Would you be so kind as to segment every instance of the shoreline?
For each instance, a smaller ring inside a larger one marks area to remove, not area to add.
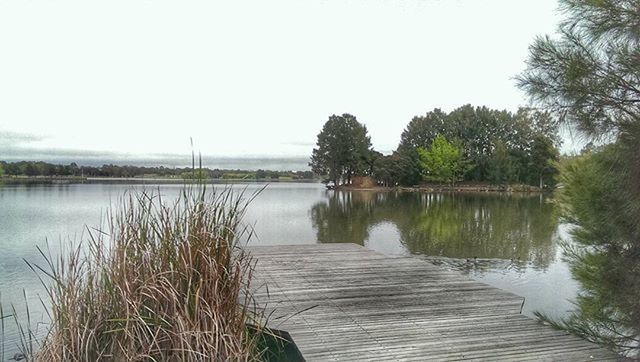
[[[348,185],[341,185],[327,189],[337,191],[362,192],[421,192],[425,193],[442,192],[469,193],[544,193],[554,191],[533,186],[519,184],[509,185],[466,184],[450,185],[425,184],[413,186],[372,186],[368,187]],[[70,176],[29,176],[9,177],[0,177],[0,185],[57,185],[80,184],[153,184],[165,185],[196,184],[201,180],[154,177],[92,177]],[[317,179],[208,179],[204,180],[204,184],[251,183],[322,183]]]
[[[173,184],[194,184],[202,181],[200,180],[171,178],[143,177],[91,177],[69,176],[54,176],[50,177],[46,176],[24,177],[6,177],[0,177],[0,185],[54,185],[77,184]],[[313,179],[266,179],[210,179],[202,180],[207,184],[244,183],[312,183],[320,181]]]
[[[422,185],[409,187],[405,186],[394,186],[396,187],[385,186],[363,187],[347,185],[341,185],[332,189],[336,191],[363,191],[386,192],[422,192],[426,193],[441,192],[472,193],[543,193],[552,192],[552,189],[542,189],[536,186],[518,184],[512,185],[484,185],[480,184],[474,185],[469,185],[462,184],[453,186],[445,185]]]

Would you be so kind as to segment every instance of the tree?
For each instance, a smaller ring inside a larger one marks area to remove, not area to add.
[[[527,126],[519,126],[520,133],[523,138],[525,147],[525,153],[520,150],[510,152],[515,159],[520,182],[525,182],[531,185],[536,185],[540,187],[556,185],[554,176],[557,174],[557,162],[559,159],[559,147],[562,141],[558,134],[559,122],[558,117],[554,117],[550,112],[526,108],[520,108],[515,116],[518,122]]]
[[[640,338],[640,278],[635,271],[640,270],[640,79],[640,0],[603,0],[599,1],[561,0],[561,7],[567,18],[561,25],[558,38],[538,37],[531,47],[527,69],[518,77],[518,85],[528,93],[534,103],[555,114],[567,124],[577,129],[591,141],[610,142],[607,146],[588,152],[564,166],[560,173],[560,181],[563,186],[558,195],[558,201],[564,218],[578,227],[572,231],[573,239],[583,247],[571,248],[567,254],[575,277],[581,281],[583,290],[577,301],[578,308],[568,319],[558,322],[558,325],[584,337],[638,355]]]
[[[501,139],[496,139],[494,147],[494,151],[488,163],[488,180],[495,184],[509,184],[517,179],[517,173],[514,160],[505,144]]]
[[[367,134],[366,126],[359,123],[355,117],[349,114],[344,114],[340,116],[334,115],[330,116],[317,138],[317,148],[313,149],[310,165],[313,172],[319,175],[325,175],[337,186],[340,182],[351,183],[351,176],[365,174],[370,170],[371,146],[370,138]]]
[[[418,152],[423,172],[424,178],[429,181],[450,183],[452,184],[462,179],[465,167],[465,164],[461,148],[451,143],[442,135],[438,135],[432,143],[430,149],[418,148]]]
[[[24,174],[27,176],[35,176],[39,174],[38,170],[34,162],[27,162],[24,168]]]
[[[532,142],[529,170],[534,180],[537,179],[540,188],[554,183],[553,176],[558,172],[555,165],[559,158],[559,153],[557,148],[553,144],[551,140],[541,135],[536,135]]]
[[[372,174],[375,179],[384,186],[391,187],[397,186],[401,182],[402,168],[402,161],[400,157],[396,152],[395,154],[378,157],[375,161]]]
[[[262,170],[263,169],[258,169],[255,174],[255,178],[258,179],[264,179],[268,176],[267,175],[266,171]]]
[[[533,102],[560,116],[564,122],[576,128],[591,140],[609,141],[617,145],[613,150],[616,160],[621,166],[617,168],[603,167],[609,177],[621,181],[609,192],[619,192],[625,196],[616,210],[636,210],[627,221],[636,229],[635,235],[640,235],[640,210],[637,206],[640,200],[640,112],[640,29],[637,25],[640,21],[639,0],[595,1],[561,0],[561,6],[567,18],[560,26],[560,36],[555,39],[548,36],[537,38],[531,47],[527,68],[518,78],[518,85],[529,94]],[[630,240],[640,250],[640,239],[636,236]],[[602,215],[604,220],[612,220],[616,215]]]
[[[627,152],[624,144],[617,143],[608,145],[599,150],[563,161],[559,179],[563,187],[557,195],[556,203],[559,207],[564,221],[579,226],[572,230],[573,239],[577,244],[566,247],[565,256],[569,262],[574,276],[581,284],[581,292],[576,301],[577,308],[566,319],[551,322],[582,337],[636,357],[640,354],[640,304],[640,279],[635,271],[640,269],[638,238],[638,224],[633,221],[638,213],[638,203],[634,208],[624,207],[630,199],[636,202],[640,201],[629,189],[624,178],[618,177],[627,167],[625,160],[619,157],[620,152]]]
[[[524,131],[522,136],[530,140],[531,135],[537,135],[548,139],[553,146],[557,147],[561,145],[562,141],[558,132],[559,126],[559,118],[554,116],[551,112],[542,110],[525,107],[520,107],[515,115],[516,123],[519,124],[518,131]]]
[[[561,8],[568,17],[560,27],[560,36],[557,40],[547,36],[537,38],[531,47],[527,70],[518,77],[518,85],[528,93],[533,101],[556,113],[590,137],[599,138],[624,131],[627,127],[638,122],[640,113],[640,80],[637,73],[640,68],[639,45],[640,29],[637,25],[640,21],[639,0],[597,1],[561,0]]]
[[[432,143],[439,134],[449,136],[451,132],[449,130],[450,126],[447,121],[447,114],[437,108],[423,116],[415,116],[407,126],[401,135],[401,140],[396,152],[398,161],[402,164],[398,177],[401,184],[410,186],[419,183],[422,179],[422,169],[419,158],[418,148],[426,148]]]
[[[0,177],[4,176],[5,170],[4,172],[3,162],[0,162]]]

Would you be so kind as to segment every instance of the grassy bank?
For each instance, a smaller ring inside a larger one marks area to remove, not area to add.
[[[248,360],[260,358],[263,352],[259,348],[264,319],[254,311],[250,290],[255,261],[243,251],[242,245],[251,235],[251,231],[241,225],[241,221],[248,201],[227,189],[218,193],[200,187],[186,187],[176,202],[168,202],[156,193],[131,193],[126,195],[118,206],[109,210],[105,229],[89,231],[89,237],[80,244],[70,248],[59,256],[52,256],[42,249],[44,263],[28,264],[40,276],[46,288],[51,322],[46,336],[38,342],[25,325],[22,331],[22,352],[26,358],[46,361],[129,360]]]

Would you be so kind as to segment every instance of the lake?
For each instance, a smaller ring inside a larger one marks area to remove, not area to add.
[[[538,195],[464,194],[439,194],[359,191],[355,192],[329,191],[320,183],[274,183],[266,186],[250,205],[244,221],[255,229],[255,237],[249,242],[257,244],[301,244],[350,242],[359,244],[386,254],[412,255],[447,268],[458,270],[472,278],[526,297],[523,313],[530,316],[537,310],[554,317],[564,317],[573,307],[570,301],[579,292],[579,284],[572,279],[568,266],[562,259],[561,240],[568,240],[569,225],[561,224],[545,196]],[[68,240],[80,240],[86,233],[85,226],[97,227],[110,204],[115,204],[127,190],[144,188],[158,190],[170,198],[177,195],[182,186],[176,185],[151,186],[108,184],[73,184],[67,185],[17,186],[0,186],[0,297],[6,314],[10,314],[10,304],[14,305],[19,316],[25,313],[25,292],[33,321],[46,320],[38,295],[44,294],[39,279],[24,261],[43,264],[36,245],[56,254]],[[263,188],[266,184],[248,183],[228,186],[249,195]],[[5,340],[10,351],[18,331],[5,320]]]

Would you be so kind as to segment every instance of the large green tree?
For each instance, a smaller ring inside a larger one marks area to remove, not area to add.
[[[504,141],[498,138],[495,142],[494,149],[487,166],[487,174],[488,180],[494,184],[508,184],[517,180],[517,171],[515,164],[514,157],[510,154]]]
[[[611,144],[572,163],[561,171],[561,181],[564,187],[559,195],[559,201],[565,218],[578,226],[574,231],[574,240],[589,247],[572,249],[569,255],[574,273],[582,283],[583,291],[578,300],[578,309],[568,320],[562,321],[560,325],[586,337],[619,349],[631,350],[637,357],[640,347],[640,277],[637,271],[640,270],[640,1],[636,0],[560,0],[561,7],[566,18],[561,24],[557,35],[537,38],[531,47],[527,69],[518,79],[519,84],[539,106],[553,112],[592,141],[607,142]]]
[[[371,170],[373,154],[370,139],[365,126],[357,121],[356,117],[348,114],[330,116],[317,138],[317,147],[313,149],[310,165],[314,173],[325,176],[336,185],[342,183],[350,183],[352,176],[368,174]]]
[[[465,169],[465,162],[461,147],[453,143],[448,141],[446,137],[442,135],[438,135],[433,141],[429,149],[422,148],[418,148],[419,158],[425,180],[435,182],[440,182],[452,184],[462,179]]]

